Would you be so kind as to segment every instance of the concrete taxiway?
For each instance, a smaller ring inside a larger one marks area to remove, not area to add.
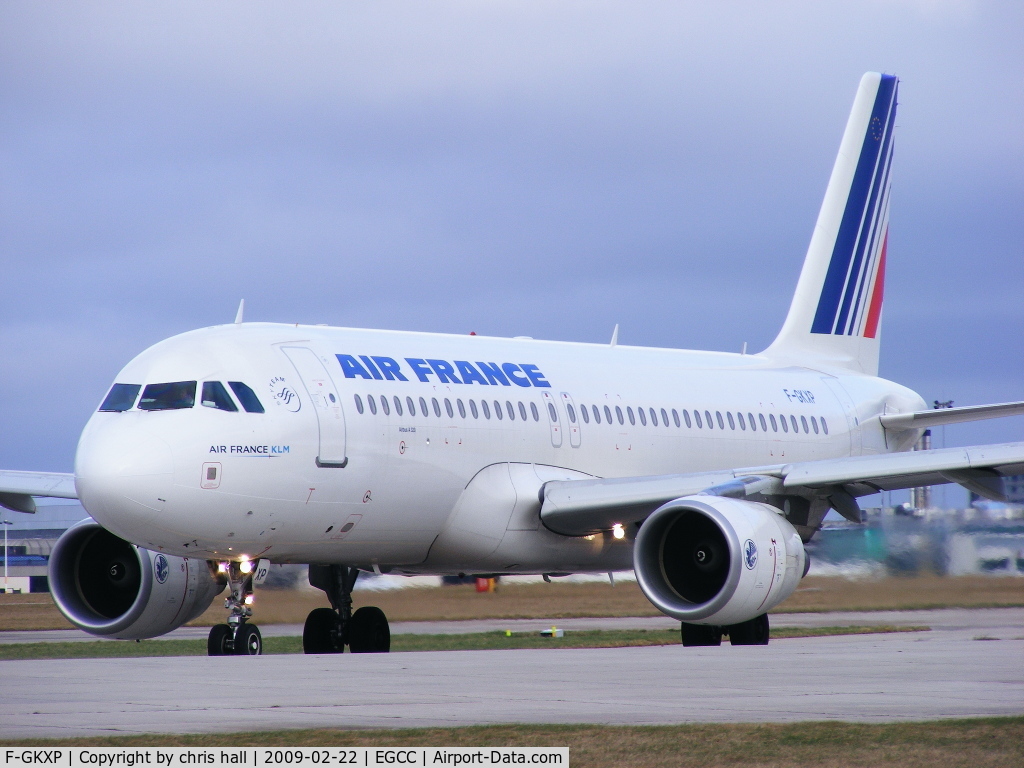
[[[956,612],[869,613],[847,623],[929,624],[930,632],[776,640],[766,647],[684,648],[680,646],[611,649],[437,652],[360,655],[34,660],[0,662],[5,695],[0,698],[0,735],[7,738],[326,727],[416,727],[519,722],[647,724],[694,722],[772,722],[818,719],[877,721],[1024,714],[1024,609],[985,610]],[[800,619],[834,625],[850,614],[803,614]]]

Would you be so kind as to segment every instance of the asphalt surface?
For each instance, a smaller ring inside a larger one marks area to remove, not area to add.
[[[570,649],[369,654],[0,661],[0,736],[10,738],[144,733],[219,732],[257,729],[451,726],[510,722],[640,724],[699,722],[776,722],[825,719],[873,722],[995,715],[1024,714],[1024,609],[965,610],[781,615],[772,618],[775,625],[903,624],[932,626],[930,632],[777,640],[765,647]],[[568,629],[656,626],[641,620],[568,620],[553,622]],[[461,631],[550,626],[550,622],[457,622]],[[438,631],[436,624],[394,625],[394,631]]]

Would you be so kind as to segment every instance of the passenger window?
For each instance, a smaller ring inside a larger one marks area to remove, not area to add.
[[[709,429],[713,429],[712,417],[709,411],[706,409],[704,416]]]
[[[688,410],[683,409],[682,413],[686,426],[688,429],[692,428],[691,422]],[[695,415],[697,415],[695,411]]]
[[[717,422],[720,429],[724,430],[724,423],[722,415],[720,411],[716,411]]]
[[[428,406],[425,399],[423,397],[419,397],[419,403],[420,407],[422,416],[427,418],[429,415]]]
[[[756,424],[755,419],[752,413],[748,412],[747,417],[750,427],[751,431],[756,431]]]
[[[506,412],[511,422],[515,420],[515,411],[513,406],[510,401],[506,401]]]
[[[539,412],[536,403],[532,402],[530,404],[531,413],[535,422],[539,422]]]
[[[228,381],[230,387],[246,412],[253,413],[265,413],[264,408],[255,393],[249,386],[244,383],[235,381]]]
[[[702,420],[699,411],[695,409],[693,413],[697,428],[703,428]]]
[[[403,412],[401,400],[398,396],[394,396],[393,400],[394,402],[395,411],[398,416],[402,416]]]
[[[660,409],[662,420],[662,422],[665,427],[669,427],[669,421],[666,409]],[[678,417],[676,417],[677,421],[678,421]],[[677,424],[678,427],[678,422]]]
[[[520,416],[523,421],[527,421],[527,413],[525,405],[520,401],[518,405]]]
[[[742,412],[737,412],[736,415],[737,420],[742,431],[746,431],[746,425],[744,417]]]
[[[774,414],[769,414],[769,417],[772,429],[773,432],[777,432],[778,428],[776,420]]]
[[[762,431],[767,432],[767,427],[765,417],[760,412],[758,416]],[[774,432],[774,426],[773,429]]]
[[[486,400],[482,400],[481,405],[485,418],[489,420],[491,418],[490,409],[488,404]]]
[[[631,407],[627,407],[626,412],[628,418],[631,425],[635,425],[636,422],[634,413]]]
[[[803,430],[805,434],[809,433],[808,423],[805,416],[801,416],[800,420]]]
[[[586,405],[581,405],[580,409],[580,413],[583,419],[584,423],[589,424],[590,420],[588,409]]]
[[[623,413],[620,406],[616,406],[615,411],[618,422],[620,425],[624,425],[624,420]]]
[[[795,415],[791,415],[790,418],[793,433],[798,433],[799,429],[797,421]]]
[[[115,383],[110,390],[103,401],[98,410],[101,412],[123,412],[132,409],[142,385],[132,384]]]
[[[479,417],[478,410],[475,401],[471,399],[469,402],[470,410],[471,414],[474,419],[478,419]]]
[[[203,383],[201,398],[201,405],[208,407],[231,412],[237,412],[238,408],[231,399],[222,383],[218,381],[209,381]]]
[[[364,411],[363,403],[361,397],[356,393],[354,396],[355,405],[358,413],[363,415]]]
[[[435,416],[439,418],[441,415],[441,411],[439,403],[437,398],[432,398],[431,402],[434,410]]]
[[[552,423],[557,423],[558,419],[556,410],[553,404],[549,402],[548,407],[549,417]]]
[[[410,416],[416,416],[416,409],[414,401],[411,397],[407,397],[406,400],[407,409]]]
[[[503,414],[502,407],[499,401],[493,401],[494,413],[497,419],[503,419]]]
[[[601,424],[601,416],[599,408],[595,404],[592,407],[592,413],[596,424]]]
[[[638,409],[638,414],[642,425],[646,427],[647,421],[646,415],[642,407]]]
[[[148,411],[182,409],[192,408],[195,403],[197,385],[196,381],[163,383],[146,385],[137,408]]]
[[[672,409],[673,422],[677,428],[681,428],[681,424],[678,412],[676,409]]]
[[[818,425],[817,420],[813,415],[810,420],[813,430],[815,434],[819,434],[819,429]]]
[[[577,419],[574,407],[571,403],[566,403],[566,409],[571,423],[576,423]]]
[[[827,425],[826,421],[824,417],[820,418],[821,427],[825,435],[829,434]]]
[[[732,412],[727,412],[726,414],[729,425],[731,430],[735,430],[735,425],[733,416]]]
[[[371,414],[376,415],[377,413],[377,407],[375,399],[373,395],[367,395],[367,401]]]
[[[380,401],[382,410],[385,415],[390,415],[390,409],[388,401],[386,396],[380,396]]]
[[[784,415],[780,415],[779,418],[782,429],[784,433],[788,433],[789,429],[788,428],[788,423],[786,418]]]
[[[447,414],[449,418],[453,418],[454,414],[453,407],[450,399],[446,398],[444,399],[445,409]]]
[[[649,412],[652,426],[658,426],[658,419],[656,414],[655,409],[651,408],[650,407]]]
[[[466,409],[464,404],[461,399],[457,399],[456,403],[457,407],[459,413],[461,418],[465,419],[467,414],[466,413]]]
[[[613,422],[610,407],[606,405],[603,408],[606,420],[610,426]],[[621,416],[620,418],[620,424],[621,422]]]

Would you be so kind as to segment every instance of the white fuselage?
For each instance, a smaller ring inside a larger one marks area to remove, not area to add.
[[[116,382],[142,385],[188,381],[244,382],[256,393],[266,413],[204,407],[198,394],[193,408],[95,413],[83,433],[76,458],[76,482],[83,505],[102,526],[142,547],[181,556],[225,559],[266,557],[274,562],[341,563],[412,573],[470,569],[449,552],[443,562],[431,562],[431,550],[470,481],[485,468],[505,463],[571,470],[573,476],[641,476],[770,465],[907,449],[917,434],[909,433],[900,445],[887,444],[878,414],[924,408],[920,396],[889,381],[845,372],[778,366],[764,356],[482,337],[249,323],[203,329],[167,339],[142,353],[121,371]],[[534,572],[629,567],[621,549],[589,560],[561,558],[552,541],[574,541],[540,529],[548,552],[519,569]]]

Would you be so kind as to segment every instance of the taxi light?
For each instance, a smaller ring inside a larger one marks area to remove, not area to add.
[[[252,562],[248,560],[242,560],[239,565],[240,572],[244,574],[248,574],[252,572],[254,566]]]
[[[217,573],[227,573],[229,568],[228,563],[224,562],[219,562],[217,566]]]
[[[254,600],[254,595],[251,594],[244,597],[244,604],[248,606],[253,604]]]
[[[623,539],[625,536],[625,531],[622,524],[617,523],[612,526],[612,534],[615,539]]]

